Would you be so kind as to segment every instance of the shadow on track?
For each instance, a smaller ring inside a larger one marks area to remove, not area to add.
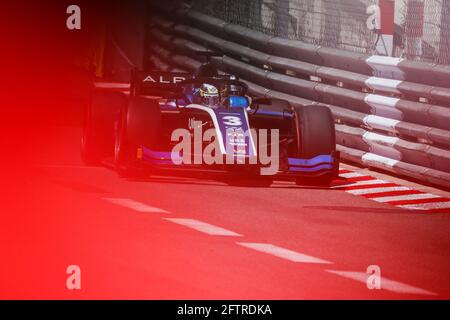
[[[303,189],[308,190],[312,189],[325,190],[333,190],[327,187],[298,186],[294,182],[286,181],[275,181],[273,182],[263,181],[256,179],[245,179],[245,180],[218,178],[213,179],[210,177],[185,177],[171,176],[151,176],[147,178],[132,179],[128,178],[125,180],[132,182],[159,183],[175,184],[198,185],[204,185],[225,187],[256,188],[292,189]]]

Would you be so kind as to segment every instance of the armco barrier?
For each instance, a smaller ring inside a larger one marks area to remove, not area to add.
[[[275,69],[288,70],[304,76],[315,76],[330,81],[340,82],[352,86],[358,86],[373,90],[401,94],[418,97],[425,96],[431,98],[431,87],[424,85],[404,83],[373,77],[366,77],[361,75],[330,68],[325,68],[289,59],[270,56],[210,35],[199,30],[183,26],[175,27],[176,32],[206,43],[210,46],[232,55],[246,58],[250,62],[268,65]],[[357,107],[365,106],[373,109],[372,114],[384,116],[387,112],[389,117],[417,123],[425,124],[444,129],[449,127],[450,115],[450,109],[436,105],[420,103],[415,101],[400,99],[378,94],[368,94],[334,86],[325,86],[311,82],[307,83],[299,81],[309,88],[314,88],[319,93],[325,93],[322,100],[328,100],[323,102],[333,103],[330,99],[346,100],[347,102],[352,103]],[[295,83],[297,78],[269,74],[269,77],[280,77],[280,85],[286,90],[290,88],[294,90],[300,90],[305,89],[299,83]],[[170,39],[162,37],[160,33],[154,32],[154,37],[166,41]],[[289,84],[282,84],[282,79],[286,80]]]
[[[194,52],[207,48],[219,50],[225,54],[223,58],[214,58],[213,62],[221,71],[237,75],[248,84],[251,92],[257,95],[285,99],[296,105],[325,104],[330,108],[336,121],[337,142],[343,158],[368,166],[379,168],[450,188],[450,88],[450,67],[407,61],[401,59],[375,56],[370,57],[335,49],[317,47],[313,45],[266,35],[240,26],[234,25],[189,9],[185,8],[168,13],[161,10],[159,16],[153,19],[149,33],[151,40],[149,46],[150,60],[156,68],[192,71],[201,64]]]
[[[429,85],[398,80],[389,79],[372,76],[372,72],[376,74],[385,74],[393,76],[402,77],[404,72],[394,65],[400,64],[399,59],[374,56],[364,59],[365,74],[360,74],[343,69],[326,67],[312,63],[323,62],[320,58],[309,50],[302,49],[302,42],[283,39],[272,38],[272,42],[277,40],[282,43],[289,42],[290,46],[284,45],[284,50],[272,50],[270,46],[279,44],[266,43],[262,40],[260,44],[265,52],[279,52],[283,56],[276,56],[258,51],[231,41],[212,36],[207,33],[185,25],[175,25],[165,20],[155,19],[154,23],[167,30],[175,30],[177,33],[210,46],[215,46],[224,51],[247,58],[254,62],[261,64],[267,63],[281,69],[292,70],[301,74],[317,76],[330,81],[340,82],[385,93],[393,93],[406,95],[417,100],[422,97],[432,100],[450,102],[450,93],[448,89]],[[354,61],[360,62],[362,56],[358,54]],[[344,52],[347,60],[350,56],[348,52]],[[339,67],[348,66],[348,61]],[[291,57],[303,57],[302,60]],[[253,40],[253,47],[258,47]],[[343,51],[333,49],[336,53]],[[344,59],[338,59],[333,64]],[[289,55],[288,48],[293,54]],[[389,63],[390,59],[395,61]],[[445,69],[445,66],[439,66]]]
[[[398,131],[395,133],[425,139],[429,139],[436,143],[448,145],[449,141],[446,137],[448,137],[448,132],[444,130],[408,123],[401,122],[391,119],[379,117],[375,115],[367,117],[370,119],[375,119],[378,121],[373,121],[377,129],[390,131],[391,130],[396,130],[390,127],[393,122],[398,123]],[[239,74],[249,80],[267,87],[271,87],[270,77],[267,76],[271,72],[225,56],[222,60],[214,59],[220,68],[231,73]],[[347,103],[352,100],[352,94],[357,96],[354,100],[356,104],[359,104],[360,108],[355,110],[369,112],[369,107],[363,103],[361,94],[355,91],[347,90],[348,96],[340,94],[343,103]],[[301,81],[301,79],[294,78],[283,75],[278,75],[288,82],[292,79],[304,89],[310,89],[314,84],[308,81]],[[330,102],[326,100],[332,98],[332,94],[328,94],[332,90],[341,92],[342,88],[335,87],[327,85],[326,87],[323,102]],[[306,90],[301,92],[306,98],[313,99],[318,99],[314,92]],[[177,59],[178,66],[183,63],[183,59]],[[292,88],[294,92],[296,88],[288,84],[287,89]],[[186,48],[178,47],[173,49],[181,51]],[[388,128],[385,127],[379,128],[384,123]],[[374,95],[367,96],[373,99]],[[377,103],[375,101],[368,99],[367,100]],[[389,97],[384,99],[389,101]],[[352,108],[350,105],[346,108]],[[187,40],[182,43],[187,43]]]
[[[372,75],[374,70],[378,72],[378,67],[388,70],[394,67],[401,72],[393,74],[395,79],[416,82],[437,86],[450,87],[450,66],[445,66],[431,63],[410,61],[403,59],[393,59],[373,58],[370,66],[367,61],[368,57],[362,54],[336,49],[310,45],[294,40],[284,40],[290,41],[293,49],[289,50],[289,55],[295,59],[306,61],[312,63],[317,63],[323,66],[336,67],[341,69],[369,75]],[[272,48],[276,51],[281,41],[274,37],[263,34],[259,32],[235,25],[229,24],[216,18],[210,17],[203,14],[187,8],[182,8],[169,13],[176,17],[178,21],[183,21],[189,24],[201,26],[202,30],[209,30],[217,35],[238,43],[263,51],[268,48]],[[268,52],[274,55],[283,56],[282,52]],[[167,12],[168,9],[159,4],[159,9]]]

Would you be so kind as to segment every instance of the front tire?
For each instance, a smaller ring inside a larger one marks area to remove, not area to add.
[[[328,107],[319,105],[309,105],[295,108],[295,117],[297,132],[297,151],[300,158],[310,159],[320,155],[327,155],[334,154],[336,149],[335,126],[331,111]],[[297,185],[324,186],[329,186],[333,180],[334,172],[328,172],[320,176],[316,176],[297,178],[296,181]]]

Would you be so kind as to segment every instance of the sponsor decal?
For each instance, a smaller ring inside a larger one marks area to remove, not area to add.
[[[223,164],[257,164],[261,165],[260,171],[261,175],[275,175],[279,170],[279,129],[270,130],[270,146],[268,143],[269,130],[263,129],[257,131],[253,129],[245,131],[240,128],[227,128],[224,134],[224,140],[220,140],[219,133],[215,128],[211,128],[203,132],[202,127],[202,122],[193,120],[189,123],[193,129],[193,132],[187,129],[181,128],[174,130],[171,136],[171,140],[176,143],[173,148],[171,154],[177,156],[172,158],[172,162],[177,165],[188,164],[204,164],[208,165]],[[255,149],[254,155],[249,153],[249,138],[256,146],[259,141],[258,153]],[[225,141],[225,146],[221,146],[221,141]]]
[[[175,84],[183,81],[186,80],[186,77],[181,76],[161,75],[147,75],[143,80],[144,83],[151,82],[151,83],[168,84]]]

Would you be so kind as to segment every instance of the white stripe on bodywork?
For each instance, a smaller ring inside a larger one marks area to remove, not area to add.
[[[247,111],[246,109],[243,110],[247,124],[248,132],[249,139],[251,143],[253,153],[250,154],[250,156],[257,156],[257,153],[253,138],[252,134],[251,133],[249,121]]]
[[[219,146],[222,153],[222,154],[226,154],[226,149],[223,141],[223,137],[215,112],[210,108],[197,104],[191,104],[186,106],[186,108],[190,108],[202,110],[207,112],[210,116],[214,124],[215,130],[217,134],[217,137],[219,141]],[[245,118],[247,122],[248,133],[249,139],[250,140],[253,151],[253,155],[256,156],[256,150],[252,135],[250,130],[250,126],[246,110],[244,110]]]
[[[198,109],[207,112],[210,116],[213,122],[215,131],[216,131],[217,135],[217,137],[220,149],[222,154],[226,154],[225,144],[224,146],[223,138],[217,118],[217,117],[214,111],[210,108],[197,104],[190,104],[185,107],[187,108]]]
[[[197,220],[193,219],[175,218],[166,218],[164,219],[173,222],[177,224],[182,225],[206,234],[220,236],[241,236],[241,235],[232,231],[216,226]]]
[[[386,277],[381,277],[381,289],[387,290],[392,292],[406,294],[429,295],[436,295],[436,293],[423,289],[406,284],[385,278]],[[326,272],[338,275],[343,277],[361,282],[367,284],[368,279],[372,275],[362,272],[345,271],[335,270],[326,270]]]
[[[272,255],[281,258],[295,262],[305,263],[324,264],[330,264],[331,262],[314,257],[301,253],[287,249],[276,246],[271,244],[259,243],[244,243],[238,242],[237,244],[254,250]]]

